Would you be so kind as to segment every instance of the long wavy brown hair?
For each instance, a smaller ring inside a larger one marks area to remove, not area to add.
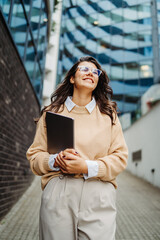
[[[113,126],[114,122],[114,118],[113,113],[117,113],[117,106],[116,102],[111,101],[113,95],[113,91],[109,85],[109,79],[107,73],[102,69],[100,65],[95,58],[94,58],[90,56],[84,56],[86,57],[81,57],[71,68],[67,73],[63,81],[60,83],[55,91],[51,96],[51,104],[48,106],[46,106],[42,109],[41,114],[46,111],[50,111],[52,110],[55,112],[59,112],[59,110],[63,111],[64,107],[64,103],[68,96],[72,96],[73,94],[73,85],[74,84],[70,83],[70,78],[75,76],[75,74],[77,70],[78,65],[82,62],[91,62],[96,65],[96,67],[102,71],[101,76],[100,74],[99,80],[97,86],[94,91],[93,90],[92,96],[94,96],[101,113],[107,114],[111,119],[112,123]]]

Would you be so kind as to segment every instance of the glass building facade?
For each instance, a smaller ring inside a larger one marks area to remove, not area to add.
[[[0,0],[0,8],[5,18],[11,33],[12,37],[17,48],[22,61],[27,72],[36,94],[39,101],[41,103],[42,93],[43,81],[44,73],[45,59],[47,44],[48,21],[47,10],[47,6],[45,0]]]
[[[110,84],[114,92],[114,99],[118,104],[121,114],[131,112],[132,119],[136,118],[140,98],[145,92],[154,82],[153,60],[152,29],[152,15],[151,6],[152,2],[149,0],[93,0],[64,0],[63,3],[62,16],[59,57],[57,83],[61,81],[65,73],[74,63],[79,58],[83,56],[90,55],[96,58],[108,74],[111,81]],[[157,7],[157,16],[159,27],[160,28],[160,0],[156,1]],[[159,32],[159,41],[160,39],[160,31]]]
[[[160,0],[157,0],[157,12],[158,26],[158,32],[159,46],[159,56],[160,54]]]

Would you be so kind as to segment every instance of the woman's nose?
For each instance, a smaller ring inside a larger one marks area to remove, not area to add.
[[[92,71],[93,70],[89,69],[87,75],[89,74],[93,75]]]

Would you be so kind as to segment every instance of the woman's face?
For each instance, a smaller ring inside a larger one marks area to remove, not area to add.
[[[91,62],[81,62],[78,66],[77,70],[74,77],[71,77],[70,81],[73,85],[74,83],[74,88],[79,89],[83,89],[87,90],[87,89],[91,92],[93,92],[96,87],[98,83],[99,77],[96,70],[97,69],[96,65]]]

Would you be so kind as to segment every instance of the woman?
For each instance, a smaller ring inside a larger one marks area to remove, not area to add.
[[[47,240],[83,240],[87,239],[94,240],[111,240],[115,239],[116,220],[116,205],[115,207],[117,183],[115,179],[120,172],[125,169],[128,154],[120,123],[116,114],[116,103],[112,102],[109,97],[112,97],[112,89],[108,86],[109,80],[107,74],[93,57],[88,56],[79,59],[68,72],[64,80],[53,94],[51,98],[51,104],[42,111],[42,115],[38,122],[35,138],[33,143],[27,151],[27,157],[30,162],[31,168],[34,174],[42,176],[42,188],[43,192],[42,196],[40,214],[40,239]],[[51,154],[47,151],[47,143],[45,115],[46,111],[52,111],[65,116],[72,117],[75,121],[75,149],[65,149],[59,153]]]

